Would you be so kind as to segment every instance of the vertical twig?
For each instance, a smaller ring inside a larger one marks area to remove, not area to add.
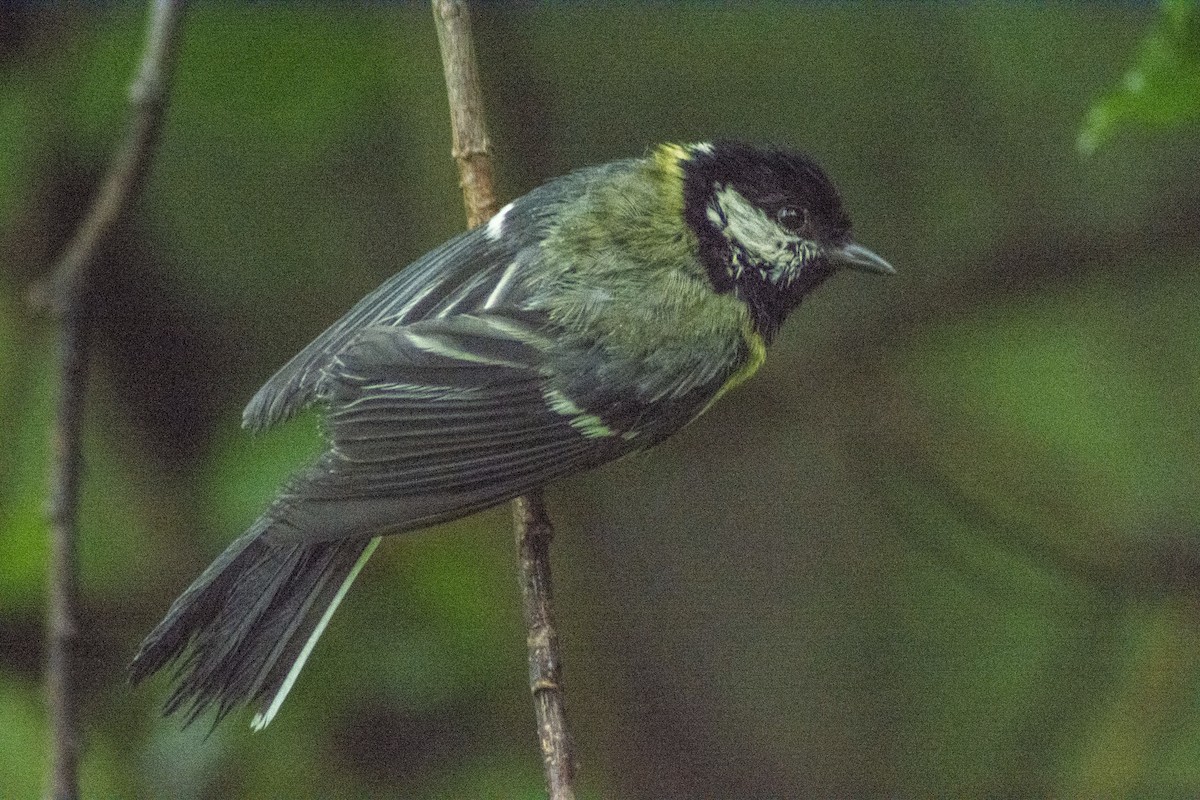
[[[452,154],[457,163],[467,216],[467,226],[473,228],[488,220],[497,210],[493,184],[490,141],[487,133],[469,13],[463,0],[433,0],[434,15],[443,64],[451,118]]]
[[[78,795],[78,766],[80,751],[78,704],[75,689],[73,661],[77,630],[78,567],[76,550],[78,501],[82,467],[81,434],[87,371],[87,331],[81,303],[66,300],[65,307],[57,310],[59,330],[57,348],[59,379],[51,441],[50,485],[48,503],[50,546],[47,582],[47,641],[46,686],[51,754],[49,796],[55,800],[74,800]]]
[[[574,800],[574,746],[565,712],[565,695],[561,677],[561,661],[558,636],[553,620],[552,605],[553,598],[549,551],[554,532],[541,491],[536,490],[514,502],[514,522],[518,553],[519,573],[527,631],[530,688],[533,695],[539,741],[550,800]]]
[[[540,490],[515,500],[514,517],[519,573],[527,631],[530,687],[533,697],[546,781],[551,800],[573,800],[575,770],[572,740],[566,718],[558,639],[553,620],[549,547],[554,532]],[[452,124],[452,153],[458,166],[469,228],[482,224],[496,212],[489,141],[487,136],[468,8],[463,0],[433,0],[433,9],[446,80]]]
[[[156,0],[152,4],[145,51],[130,90],[130,122],[126,138],[112,160],[102,186],[86,216],[51,274],[51,282],[41,301],[48,302],[58,324],[58,388],[53,425],[47,514],[51,540],[48,583],[46,684],[51,752],[48,796],[56,800],[77,799],[80,750],[79,707],[73,668],[78,599],[77,526],[82,469],[82,434],[88,361],[89,321],[85,304],[90,266],[98,250],[140,189],[161,124],[177,52],[184,0]]]

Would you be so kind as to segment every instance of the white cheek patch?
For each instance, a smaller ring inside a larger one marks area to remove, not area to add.
[[[730,186],[722,186],[715,192],[716,205],[708,207],[707,218],[718,227],[729,242],[745,252],[752,264],[738,266],[758,269],[764,278],[777,283],[789,273],[793,273],[820,250],[818,245],[787,230],[774,221],[763,211]]]

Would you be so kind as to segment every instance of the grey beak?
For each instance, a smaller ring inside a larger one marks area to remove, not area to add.
[[[828,251],[829,258],[836,265],[855,270],[879,274],[892,275],[896,273],[896,269],[880,256],[871,250],[855,242],[851,242]]]

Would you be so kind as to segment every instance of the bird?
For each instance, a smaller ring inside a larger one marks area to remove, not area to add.
[[[173,663],[174,676],[163,714],[182,713],[186,724],[215,709],[215,725],[236,707],[255,707],[251,726],[259,731],[274,719],[339,604],[383,536],[420,529],[502,503],[559,479],[660,444],[757,371],[785,319],[823,282],[841,269],[892,275],[894,267],[852,237],[850,220],[834,183],[812,158],[791,148],[722,141],[656,145],[637,157],[581,169],[546,183],[500,209],[486,224],[455,236],[390,277],[286,363],[252,398],[243,413],[243,427],[258,432],[314,405],[321,409],[325,449],[314,462],[287,482],[259,518],[186,589],[140,646],[129,668],[134,684]]]

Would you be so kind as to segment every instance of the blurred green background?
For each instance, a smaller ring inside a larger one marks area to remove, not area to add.
[[[730,137],[795,145],[814,154],[840,183],[860,239],[900,268],[891,281],[844,275],[823,289],[791,320],[761,375],[661,449],[554,488],[558,606],[585,796],[599,798],[959,796],[1184,797],[1200,794],[1200,263],[1199,30],[1191,3],[1167,5],[1064,5],[484,6],[475,16],[502,194],[511,198],[570,168],[643,152],[652,142]],[[542,793],[506,509],[386,542],[342,606],[276,722],[253,736],[243,715],[212,731],[158,718],[166,680],[129,690],[123,665],[175,596],[256,514],[281,480],[320,448],[311,417],[254,439],[238,429],[241,406],[278,365],[380,281],[463,226],[435,35],[427,6],[221,6],[199,6],[187,19],[177,86],[147,191],[98,264],[92,300],[97,337],[89,412],[83,525],[85,794],[88,798],[532,797]],[[19,9],[0,9],[0,723],[0,797],[37,797],[48,751],[41,683],[46,532],[43,516],[53,337],[25,300],[80,217],[123,127],[125,94],[144,38],[141,6]]]

